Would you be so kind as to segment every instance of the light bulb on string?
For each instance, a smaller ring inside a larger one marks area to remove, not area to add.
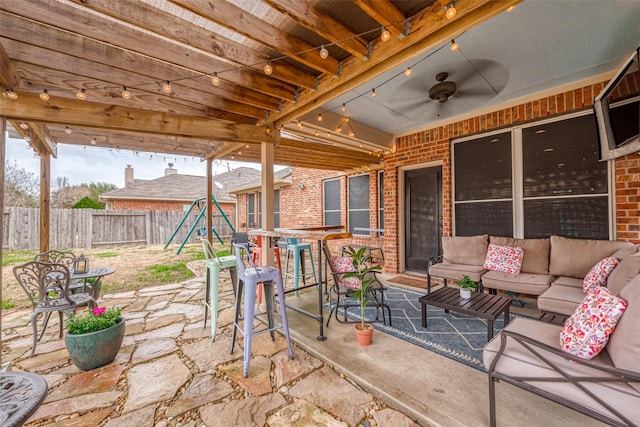
[[[344,112],[345,112],[347,108],[346,109],[346,105],[344,102],[341,107],[341,111]]]
[[[50,98],[49,94],[48,93],[47,89],[44,89],[39,95],[40,99],[44,101],[48,101]]]
[[[14,100],[18,99],[18,94],[11,89],[12,88],[7,88],[6,90],[6,94],[8,98]]]
[[[381,34],[380,36],[382,41],[384,42],[388,41],[391,37],[391,33],[383,26],[382,28],[381,26]]]
[[[221,79],[218,77],[217,72],[214,72],[212,77],[211,80],[212,84],[215,86],[219,86],[221,82]]]
[[[317,117],[317,121],[320,122],[324,121],[323,120],[323,117],[321,113],[319,113]]]
[[[121,94],[122,98],[127,99],[127,100],[131,98],[131,94],[124,85]]]
[[[29,125],[27,123],[23,122],[18,126],[22,129],[26,129],[25,130],[29,128]]]
[[[320,57],[323,59],[327,59],[329,55],[329,53],[327,49],[326,49],[324,45],[322,45],[319,54],[320,52]]]
[[[162,85],[162,89],[164,93],[170,94],[172,90],[172,88],[169,80],[168,80]]]
[[[298,119],[297,124],[298,128],[302,128],[303,127],[303,123],[299,120]]]
[[[457,11],[453,2],[448,4],[444,7],[446,17],[450,20],[454,18],[457,14]]]
[[[85,90],[84,88],[78,91],[77,91],[75,95],[77,99],[81,100],[85,100],[86,99],[86,95]]]
[[[376,93],[375,87],[374,89],[372,89],[371,93],[371,97],[376,97],[377,94]]]
[[[459,48],[459,44],[454,40],[456,39],[452,39],[451,41],[451,45],[450,47],[451,51],[457,51]]]
[[[273,68],[270,63],[270,61],[267,61],[264,67],[264,73],[268,75],[271,75],[273,72]]]
[[[91,145],[95,146],[97,143],[96,139],[94,138],[92,138],[90,142]]]
[[[355,134],[351,129],[348,134],[349,137],[354,137],[355,135]]]
[[[405,71],[404,70],[404,75],[408,77],[411,76],[412,72],[412,68],[411,67],[407,67]]]

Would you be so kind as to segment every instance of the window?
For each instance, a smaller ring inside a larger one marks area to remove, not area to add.
[[[280,194],[280,190],[276,189],[275,191],[274,189],[274,228],[276,228],[280,227],[280,210],[279,206],[280,202],[279,198]]]
[[[593,115],[589,114],[535,124],[483,137],[453,142],[454,210],[455,235],[469,235],[484,234],[533,238],[543,238],[553,234],[576,238],[609,239],[609,223],[608,164],[598,160],[598,141]]]
[[[378,177],[378,229],[384,229],[384,172],[379,170]]]
[[[341,225],[340,211],[341,207],[340,186],[340,178],[323,181],[323,205],[324,225]]]
[[[255,197],[255,193],[249,193],[247,196],[247,217],[248,225],[247,223],[248,228],[257,228],[256,216]]]
[[[348,219],[349,231],[352,233],[355,227],[370,228],[370,204],[369,175],[362,175],[352,176],[348,178]]]

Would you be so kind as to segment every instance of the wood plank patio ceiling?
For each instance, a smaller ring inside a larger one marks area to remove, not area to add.
[[[36,151],[54,154],[57,143],[76,144],[151,153],[260,162],[260,142],[274,143],[276,164],[346,170],[376,165],[391,146],[393,136],[367,128],[350,137],[309,119],[322,104],[388,71],[500,13],[522,0],[458,0],[456,19],[448,20],[444,13],[445,0],[212,0],[152,0],[136,1],[88,0],[0,0],[0,83],[4,96],[0,96],[0,115],[7,117],[16,131],[30,138]],[[380,39],[382,25],[391,32],[392,38],[384,43]],[[45,89],[50,97],[46,102],[37,96]],[[268,61],[274,72],[268,76],[263,69]],[[324,45],[330,54],[321,59],[320,47]],[[79,100],[75,93],[83,89],[87,100]],[[130,100],[121,97],[124,86],[131,94]],[[6,95],[13,90],[19,97],[13,101]],[[162,85],[169,81],[170,93],[164,93]],[[296,132],[298,121],[304,124],[304,131]],[[214,76],[220,77],[220,85],[211,84]]]

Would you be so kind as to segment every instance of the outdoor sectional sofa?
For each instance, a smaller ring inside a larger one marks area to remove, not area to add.
[[[466,275],[479,284],[482,289],[509,291],[530,295],[538,296],[538,308],[544,313],[571,315],[584,297],[582,283],[585,276],[596,263],[605,257],[614,256],[619,259],[625,258],[638,251],[638,245],[627,242],[600,240],[575,239],[555,235],[545,239],[518,239],[507,237],[490,236],[486,235],[442,237],[443,256],[430,260],[427,276],[429,293],[432,278],[444,279],[445,286],[448,280],[456,282]],[[489,244],[524,248],[521,267],[519,274],[511,274],[483,268]]]

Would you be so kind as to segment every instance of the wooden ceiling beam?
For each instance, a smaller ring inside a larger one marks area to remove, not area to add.
[[[197,33],[192,22],[168,13],[143,2],[120,2],[109,0],[70,0],[77,4],[105,14],[121,21],[129,23],[188,45],[200,49],[225,61],[231,62],[225,68],[221,68],[220,71],[238,66],[251,68],[262,73],[262,68],[269,56],[221,36],[202,27],[197,27]],[[283,62],[278,68],[279,77],[286,81],[302,87],[313,88],[315,83],[314,76]],[[225,79],[225,72],[219,74],[220,79]]]
[[[405,33],[404,25],[405,15],[388,0],[354,0],[355,4],[368,15],[381,25],[386,27],[392,34],[396,36]]]
[[[12,65],[9,57],[6,50],[5,50],[4,46],[0,41],[0,84],[5,87],[14,89],[19,87],[20,79],[15,69]]]
[[[327,14],[317,9],[312,3],[307,0],[263,0],[268,4],[281,13],[289,16],[301,25],[310,30],[316,33],[337,46],[348,52],[357,58],[363,58],[367,56],[368,52],[367,40],[353,32],[341,23]]]
[[[160,37],[133,29],[116,21],[102,18],[79,7],[56,2],[23,2],[1,1],[0,10],[46,24],[52,29],[51,37],[58,37],[61,29],[73,33],[79,34],[88,39],[118,47],[132,54],[130,67],[135,67],[137,55],[143,55],[206,75],[222,69],[227,69],[229,65],[208,54],[181,44],[177,44]],[[294,99],[296,87],[285,82],[245,68],[225,72],[225,79],[239,85],[249,87],[280,99],[290,100]],[[75,56],[84,57],[85,52],[78,52]],[[163,80],[167,79],[171,80],[174,76],[166,76]],[[7,16],[1,16],[3,23]]]
[[[338,62],[335,58],[329,57],[325,59],[320,58],[317,48],[307,43],[279,28],[247,12],[243,9],[224,0],[220,0],[213,2],[204,2],[200,0],[174,0],[175,3],[195,13],[273,49],[283,55],[321,72],[336,75],[338,71]],[[271,63],[274,69],[273,76],[278,76],[280,61]]]

